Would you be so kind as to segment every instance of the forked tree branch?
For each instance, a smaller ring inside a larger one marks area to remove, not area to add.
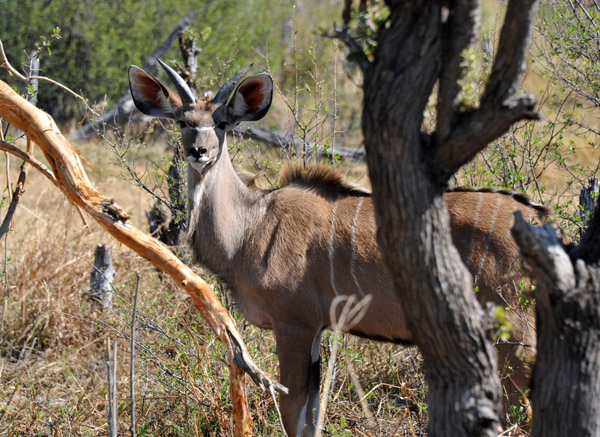
[[[535,98],[530,94],[517,95],[522,79],[522,75],[525,67],[532,21],[535,12],[536,0],[511,0],[508,5],[504,24],[502,28],[497,55],[479,108],[473,111],[461,114],[456,120],[455,126],[437,145],[434,161],[438,161],[437,170],[442,172],[441,177],[447,179],[491,141],[505,132],[514,122],[524,119],[540,119],[540,115],[535,109]]]
[[[229,352],[231,388],[235,414],[237,435],[248,435],[252,432],[246,405],[243,371],[247,372],[260,388],[272,387],[281,392],[287,392],[286,388],[275,382],[255,365],[247,351],[240,335],[231,316],[215,297],[210,287],[186,265],[173,254],[168,247],[129,224],[129,216],[111,199],[106,197],[95,189],[84,170],[79,156],[58,129],[54,121],[51,117],[28,102],[16,93],[5,83],[0,80],[0,115],[13,125],[27,134],[29,138],[41,148],[53,172],[59,187],[70,201],[85,211],[118,240],[171,276],[192,298],[195,304],[218,338],[226,345]]]
[[[468,49],[479,34],[481,18],[481,9],[479,0],[461,0],[455,2],[455,6],[449,13],[445,26],[442,54],[442,69],[440,77],[437,110],[437,123],[436,136],[438,142],[442,142],[449,132],[456,110],[456,99],[460,91],[460,87],[458,81],[463,74],[465,69],[462,55],[465,49]]]
[[[0,141],[0,150],[10,153],[16,156],[36,169],[45,176],[54,184],[59,188],[58,182],[51,171],[42,163],[33,157],[29,155],[25,152],[8,142]]]

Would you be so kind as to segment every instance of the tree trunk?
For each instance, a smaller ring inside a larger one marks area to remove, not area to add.
[[[556,237],[554,230],[548,225],[538,228],[527,223],[519,216],[513,230],[516,239],[538,285],[536,293],[536,320],[538,336],[536,363],[533,376],[532,402],[534,409],[532,428],[532,436],[600,436],[600,208],[595,208],[591,223],[580,244],[574,248],[565,248]]]
[[[429,391],[429,432],[434,436],[497,435],[500,395],[495,352],[489,339],[490,322],[475,299],[472,278],[452,243],[449,216],[443,197],[450,176],[490,141],[504,132],[514,122],[523,118],[536,118],[533,99],[527,95],[516,97],[527,47],[534,1],[510,2],[496,60],[479,109],[461,112],[457,106],[459,88],[456,82],[462,75],[462,51],[470,45],[479,28],[479,5],[477,1],[457,1],[448,6],[447,2],[418,0],[408,1],[387,0],[391,15],[380,31],[377,48],[372,62],[360,64],[365,74],[364,87],[363,127],[369,172],[372,183],[381,253],[393,281],[398,297],[405,307],[408,326],[423,354]],[[431,137],[421,132],[424,109],[436,83],[439,83],[437,111],[439,126]]]
[[[382,35],[374,62],[365,77],[365,94],[363,125],[370,177],[372,182],[379,231],[378,239],[385,262],[391,273],[399,298],[404,302],[409,327],[424,357],[429,393],[430,435],[495,435],[499,409],[499,382],[496,370],[496,354],[487,336],[483,313],[473,293],[473,281],[451,241],[449,216],[443,197],[446,186],[432,179],[422,164],[424,146],[420,132],[422,111],[437,78],[440,66],[437,56],[426,56],[420,59],[418,69],[409,65],[424,49],[439,46],[441,9],[439,5],[423,4],[419,13],[392,16],[391,29]],[[391,73],[397,57],[407,60],[400,74]],[[390,46],[402,47],[401,53],[385,50]]]

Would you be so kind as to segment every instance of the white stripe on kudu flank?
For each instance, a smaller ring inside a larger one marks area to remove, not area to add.
[[[330,235],[329,255],[330,271],[330,278],[333,291],[336,296],[338,296],[337,290],[335,286],[334,264],[333,260],[334,252],[334,239],[335,227],[336,213],[338,205],[338,200],[334,204],[332,212],[332,217]]]
[[[356,244],[358,219],[362,204],[364,200],[362,196],[358,202],[357,206],[353,220],[352,231],[352,251],[351,260],[350,271],[355,283],[358,290],[361,295],[365,295],[360,285],[355,273],[355,263],[357,252],[357,246]]]
[[[474,278],[475,283],[476,283],[481,272],[487,255],[494,230],[495,223],[498,215],[500,203],[502,202],[502,196],[497,196],[497,200],[494,209],[489,232],[486,238],[485,245],[482,252],[479,264],[477,273]]]
[[[483,196],[481,192],[479,192],[476,206],[474,219],[473,222],[474,224],[471,237],[470,246],[470,252],[467,258],[467,264],[470,265],[472,260],[472,257],[474,252],[474,248],[476,237],[476,231],[478,223],[480,210],[481,205]]]

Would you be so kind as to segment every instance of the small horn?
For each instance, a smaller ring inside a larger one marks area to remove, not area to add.
[[[184,107],[195,103],[195,96],[193,92],[181,76],[170,67],[161,60],[157,58],[156,59],[158,62],[165,71],[177,89],[178,93],[182,100]]]
[[[236,87],[240,81],[246,74],[253,65],[251,64],[238,72],[227,81],[219,90],[213,99],[213,103],[218,103],[225,104]]]

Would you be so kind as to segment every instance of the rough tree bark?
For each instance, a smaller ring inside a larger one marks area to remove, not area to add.
[[[529,224],[518,214],[513,230],[514,235],[538,285],[535,295],[536,301],[536,323],[538,335],[537,356],[533,377],[532,403],[534,407],[532,426],[532,436],[600,436],[600,207],[595,207],[590,224],[578,246],[563,247],[551,226],[536,227]]]
[[[112,261],[112,249],[108,246],[104,244],[98,243],[94,253],[94,263],[91,275],[90,287],[91,291],[91,299],[99,303],[102,309],[112,309],[113,284],[113,280],[116,274]]]
[[[525,118],[538,118],[532,96],[517,96],[526,55],[535,0],[510,1],[492,72],[479,108],[465,111],[456,106],[459,89],[456,83],[463,73],[461,54],[472,42],[478,31],[480,18],[480,4],[476,0],[438,1],[414,0],[410,1],[386,0],[390,13],[388,21],[381,29],[373,60],[360,65],[364,73],[363,127],[369,172],[373,187],[380,248],[394,283],[398,297],[405,303],[407,321],[423,354],[429,391],[429,429],[432,436],[497,435],[500,394],[495,352],[489,340],[489,321],[475,299],[472,278],[451,241],[448,214],[443,198],[449,177],[463,164],[516,121]],[[421,132],[424,109],[436,83],[439,87],[437,108],[438,126],[433,136]]]

